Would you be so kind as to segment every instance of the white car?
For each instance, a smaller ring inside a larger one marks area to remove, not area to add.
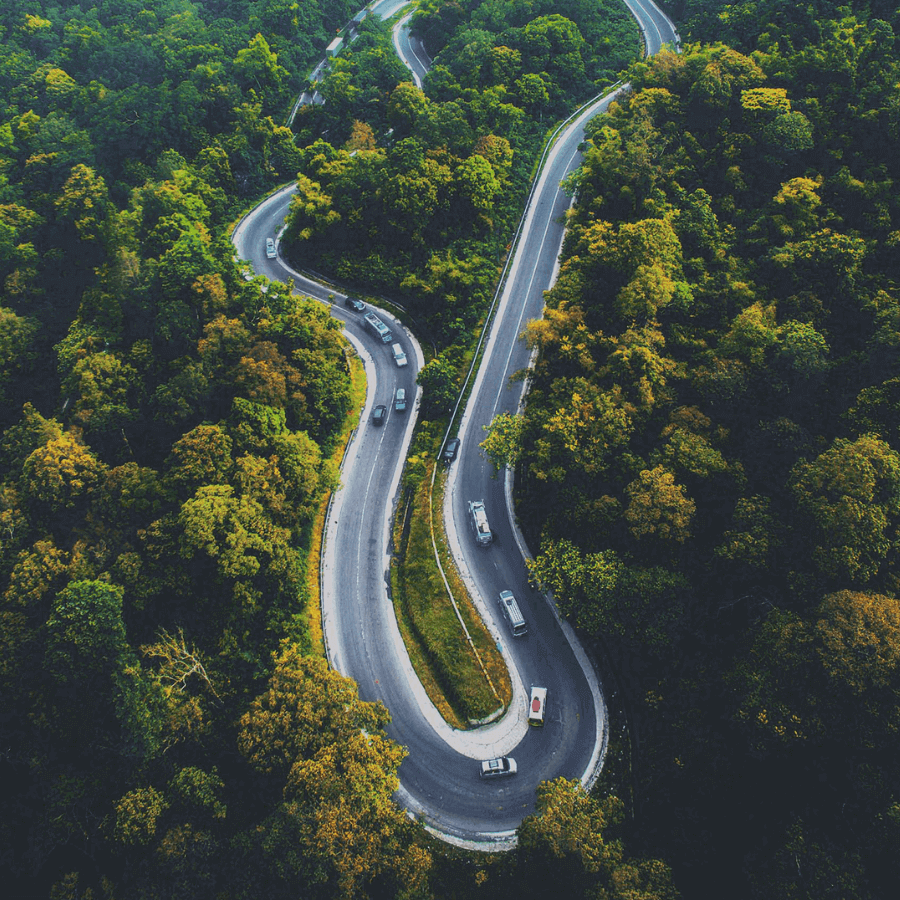
[[[517,771],[517,765],[515,760],[510,757],[499,757],[482,761],[480,773],[482,777],[497,777],[514,775]]]
[[[266,239],[266,254],[267,258],[272,259],[276,258],[276,248],[274,240],[272,237]]]
[[[398,367],[405,367],[408,363],[407,356],[399,343],[394,343],[392,346],[392,351],[393,357]]]

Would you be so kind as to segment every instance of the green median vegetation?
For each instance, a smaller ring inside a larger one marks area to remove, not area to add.
[[[503,658],[472,602],[452,562],[444,535],[441,514],[444,478],[442,472],[433,478],[441,434],[432,423],[425,423],[420,430],[409,458],[394,531],[395,550],[391,581],[396,615],[414,667],[430,698],[450,725],[463,728],[505,711],[511,699],[511,685]],[[451,600],[435,556],[432,540],[432,523],[444,573],[453,596]]]

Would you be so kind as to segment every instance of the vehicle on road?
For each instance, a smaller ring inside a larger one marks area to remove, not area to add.
[[[266,254],[267,258],[272,259],[276,258],[276,246],[273,238],[270,237],[266,239]]]
[[[370,312],[365,314],[364,318],[366,323],[375,334],[380,338],[383,343],[390,343],[393,338],[392,332],[375,314]]]
[[[457,455],[461,442],[460,438],[452,438],[447,443],[441,456],[444,463],[448,465],[454,461]]]
[[[364,302],[356,298],[349,296],[345,297],[345,306],[357,312],[363,312],[367,308]]]
[[[394,343],[392,346],[392,351],[393,357],[398,367],[405,367],[408,363],[407,357],[402,347],[399,343]]]
[[[376,405],[372,414],[372,421],[374,425],[379,426],[384,424],[387,413],[387,407],[384,405]]]
[[[404,388],[397,388],[395,396],[395,400],[394,407],[397,412],[402,412],[406,410],[406,393]]]
[[[531,695],[528,716],[528,725],[540,727],[544,725],[547,688],[533,686],[531,690]]]
[[[488,545],[493,541],[493,537],[486,514],[485,505],[483,500],[469,501],[468,505],[470,516],[470,520],[476,541],[480,545],[484,546]]]
[[[481,761],[481,777],[497,777],[514,775],[517,771],[517,765],[515,759],[508,757],[500,757]]]
[[[513,636],[524,636],[527,632],[527,625],[516,599],[513,593],[507,589],[499,593],[499,602],[503,613],[508,623]]]

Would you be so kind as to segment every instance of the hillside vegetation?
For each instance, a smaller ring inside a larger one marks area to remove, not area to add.
[[[328,310],[239,269],[226,235],[235,219],[269,189],[290,179],[319,151],[285,124],[292,104],[331,36],[356,10],[343,2],[109,0],[105,3],[8,0],[0,11],[0,697],[0,873],[13,896],[68,898],[429,897],[502,881],[514,891],[527,855],[482,861],[442,849],[392,801],[405,751],[386,737],[387,709],[358,699],[355,684],[327,668],[309,628],[307,556],[318,510],[337,477],[332,457],[353,398],[345,345]],[[616,801],[594,801],[570,785],[572,811],[593,821],[592,848],[605,848],[604,881],[628,861],[617,842],[622,816]],[[533,826],[529,853],[553,854],[556,831]],[[396,92],[402,76],[394,59],[381,104]]]
[[[634,754],[635,836],[642,849],[672,862],[677,883],[687,896],[806,897],[890,897],[898,890],[900,639],[900,344],[898,110],[897,16],[885,3],[834,10],[831,5],[685,3],[697,37],[732,36],[744,52],[722,43],[693,44],[631,67],[631,91],[592,125],[560,268],[544,320],[529,325],[528,338],[540,352],[524,417],[500,424],[488,445],[498,460],[517,459],[519,516],[539,551],[533,571],[573,622],[602,641],[628,698]]]
[[[537,555],[534,572],[574,623],[603,646],[624,709],[604,779],[592,796],[565,780],[544,784],[512,854],[477,855],[439,845],[392,802],[404,750],[385,736],[389,713],[318,659],[307,623],[306,559],[316,511],[337,477],[330,459],[351,407],[350,373],[337,325],[322,307],[239,271],[226,236],[233,220],[267,190],[300,174],[289,238],[295,256],[363,286],[398,293],[443,352],[426,369],[426,416],[445,416],[458,365],[485,310],[546,127],[638,57],[636,30],[614,2],[427,0],[417,16],[436,65],[419,92],[391,55],[383,27],[372,21],[321,86],[327,102],[284,124],[312,64],[356,9],[341,0],[107,0],[103,3],[6,0],[0,10],[0,869],[16,896],[67,898],[612,898],[895,898],[900,887],[900,582],[900,292],[898,288],[900,84],[895,3],[671,0],[687,47],[630,67],[631,91],[592,125],[557,285],[528,337],[539,351],[525,415],[496,429],[487,446],[497,460],[517,462],[518,510]]]

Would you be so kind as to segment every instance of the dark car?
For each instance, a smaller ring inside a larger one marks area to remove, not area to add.
[[[453,438],[448,441],[444,449],[441,457],[445,464],[449,465],[450,463],[454,461],[458,452],[461,442],[460,438]]]
[[[376,405],[372,414],[372,421],[374,425],[379,426],[384,424],[387,413],[387,407],[384,405]]]
[[[351,309],[358,312],[363,312],[367,308],[365,303],[359,299],[347,296],[344,301],[346,306]]]

